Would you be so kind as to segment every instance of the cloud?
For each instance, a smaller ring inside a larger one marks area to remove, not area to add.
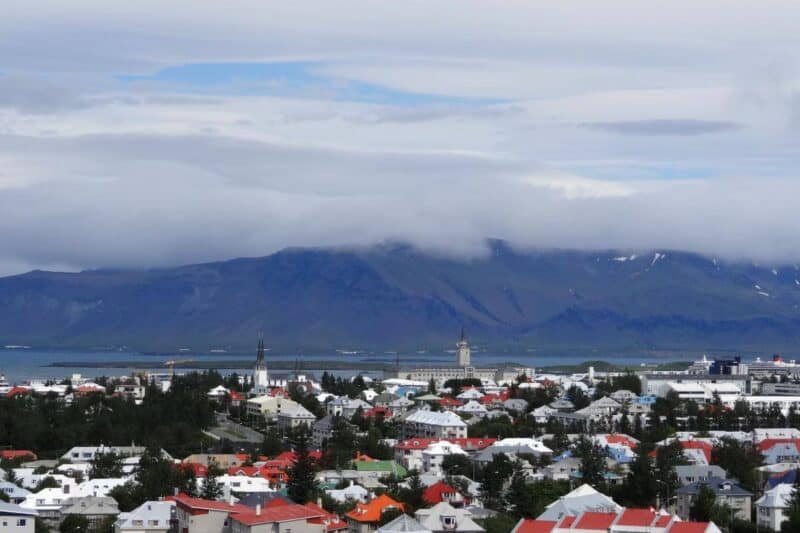
[[[742,124],[730,121],[717,121],[690,119],[656,119],[654,120],[620,121],[616,122],[600,122],[583,124],[583,127],[626,135],[684,136],[692,136],[727,132],[742,128]]]
[[[794,52],[800,45],[794,2],[770,1],[756,5],[677,1],[654,17],[650,5],[630,0],[589,3],[505,2],[499,5],[470,0],[371,4],[354,0],[294,3],[173,1],[144,0],[123,5],[95,0],[73,1],[67,13],[58,1],[21,4],[0,19],[0,265],[3,273],[38,267],[69,268],[166,265],[269,253],[285,246],[363,245],[402,239],[428,250],[463,256],[483,253],[485,237],[502,237],[521,247],[673,248],[773,261],[799,260],[796,211],[800,158],[796,137],[800,72]]]
[[[798,197],[800,184],[792,180],[722,179],[663,183],[658,187],[633,182],[622,186],[575,177],[516,160],[449,153],[358,151],[321,147],[296,147],[215,135],[165,136],[157,134],[38,139],[15,137],[0,137],[0,157],[14,159],[17,168],[28,168],[35,181],[0,192],[0,249],[3,255],[25,265],[61,265],[71,269],[102,266],[150,267],[267,254],[287,246],[362,246],[393,240],[407,241],[423,249],[467,258],[485,251],[485,237],[501,235],[518,247],[636,248],[675,248],[728,257],[746,257],[769,261],[799,260],[800,240],[794,228],[800,221],[795,208],[774,198]]]

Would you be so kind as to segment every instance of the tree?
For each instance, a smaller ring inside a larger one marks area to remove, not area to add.
[[[680,485],[680,481],[674,467],[687,463],[683,455],[683,449],[679,441],[675,440],[668,445],[659,447],[656,451],[655,469],[654,472],[655,478],[662,482],[657,485],[657,490],[660,502],[669,506],[669,500],[676,492]]]
[[[515,470],[513,474],[507,491],[506,492],[505,499],[513,515],[517,517],[531,517],[534,510],[534,497],[532,492],[528,487],[525,475],[522,470],[515,464]]]
[[[632,506],[639,507],[645,507],[652,506],[655,502],[657,491],[656,475],[653,471],[653,462],[649,454],[651,446],[641,442],[637,449],[637,456],[631,464],[630,469],[624,484],[623,496]]]
[[[123,472],[123,465],[122,458],[112,451],[105,453],[96,453],[91,463],[91,467],[89,474],[90,479],[101,478],[114,478],[122,476]]]
[[[431,394],[435,395],[437,392],[436,387],[436,383],[433,377],[429,380],[428,389],[428,393]]]
[[[46,476],[39,481],[35,487],[32,492],[39,492],[46,488],[56,488],[60,487],[59,482],[54,478],[50,476]]]
[[[273,457],[280,454],[284,451],[284,444],[282,439],[275,428],[270,428],[265,434],[262,442],[261,449],[262,454],[269,457]]]
[[[749,445],[745,445],[733,439],[727,438],[723,438],[718,446],[714,447],[712,451],[712,458],[711,463],[718,465],[725,469],[731,477],[737,479],[740,483],[742,487],[752,492],[758,490],[756,474],[756,468],[763,464],[763,456],[755,449]]]
[[[287,495],[296,503],[303,504],[313,500],[317,490],[317,484],[315,476],[315,466],[308,452],[308,433],[304,430],[300,430],[295,437],[295,452],[297,457],[295,461],[288,471]]]
[[[441,467],[446,476],[455,476],[460,475],[472,478],[474,475],[474,469],[473,464],[467,455],[455,454],[445,455],[442,461]]]
[[[117,501],[119,510],[123,512],[130,512],[139,506],[144,501],[141,497],[141,493],[139,485],[135,482],[129,481],[123,485],[117,486],[110,490],[108,495]]]
[[[494,516],[481,520],[476,520],[479,524],[483,526],[487,533],[509,533],[514,528],[518,521],[515,517],[505,513],[498,513]]]
[[[408,487],[401,490],[399,495],[402,502],[406,505],[405,510],[407,513],[412,514],[418,509],[422,508],[425,502],[423,498],[425,487],[420,478],[419,472],[415,469],[410,472],[410,475],[407,480]]]
[[[161,456],[160,450],[155,448],[147,448],[141,458],[139,464],[139,469],[136,474],[135,478],[138,484],[138,492],[137,497],[140,502],[151,500],[157,500],[164,496],[171,495],[173,491],[172,483],[173,473],[173,466],[170,461]]]
[[[481,493],[486,507],[497,510],[504,508],[505,502],[503,491],[506,482],[513,473],[513,465],[507,456],[503,453],[493,454],[492,460],[484,467],[482,474]]]
[[[591,441],[582,436],[575,447],[575,454],[581,458],[581,469],[582,481],[596,488],[604,486],[604,474],[606,470],[606,453],[604,448],[598,444]]]
[[[690,509],[690,516],[691,520],[703,522],[711,521],[712,511],[716,503],[716,497],[714,491],[706,485],[701,485],[700,489],[692,502]]]
[[[221,472],[213,463],[209,467],[205,478],[204,478],[200,492],[200,497],[207,500],[216,500],[223,496],[223,486],[218,482],[217,477]]]
[[[81,515],[69,514],[65,518],[61,523],[59,527],[60,533],[87,533],[89,530],[89,523],[87,518]]]
[[[351,425],[341,416],[333,416],[332,423],[332,432],[327,444],[325,452],[325,462],[327,466],[338,470],[345,468],[354,456],[356,440],[356,436]]]
[[[796,473],[796,479],[793,488],[792,497],[788,508],[785,512],[786,521],[781,525],[781,533],[790,533],[800,531],[800,469]]]
[[[34,523],[34,533],[51,533],[51,529],[49,525],[42,519],[36,516]]]
[[[589,405],[590,399],[583,389],[576,385],[572,385],[567,392],[567,396],[574,406],[576,410],[581,409]]]

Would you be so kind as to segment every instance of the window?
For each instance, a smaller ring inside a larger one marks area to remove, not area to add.
[[[18,519],[16,524],[18,527],[22,527],[26,526],[27,522],[26,519]]]

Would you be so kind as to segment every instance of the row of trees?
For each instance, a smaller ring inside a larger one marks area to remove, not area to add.
[[[35,450],[41,457],[56,458],[75,445],[129,445],[134,442],[147,446],[161,447],[179,456],[191,453],[207,443],[201,431],[214,423],[213,407],[206,397],[208,373],[176,376],[169,392],[163,392],[157,387],[148,385],[142,405],[136,405],[131,399],[95,394],[84,397],[76,397],[69,406],[61,399],[54,396],[31,396],[0,398],[0,433],[3,437],[3,443],[15,448]]]

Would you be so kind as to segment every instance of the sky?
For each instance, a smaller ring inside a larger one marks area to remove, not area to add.
[[[389,241],[406,241],[428,252],[468,258],[486,253],[486,238],[506,238],[514,247],[692,251],[716,257],[778,263],[800,262],[800,55],[800,6],[795,2],[675,1],[663,6],[641,1],[499,2],[456,0],[387,2],[334,0],[290,2],[234,1],[42,2],[21,2],[0,19],[0,276],[36,269],[146,268],[269,254],[288,246],[366,246]]]

